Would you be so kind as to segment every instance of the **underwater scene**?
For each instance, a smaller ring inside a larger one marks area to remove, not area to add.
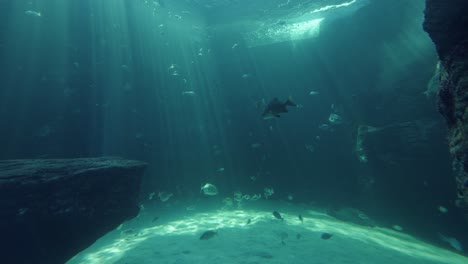
[[[435,44],[423,29],[425,0],[0,0],[0,201],[1,263],[68,263],[72,264],[205,263],[468,263],[468,228],[463,193],[457,193],[456,170],[447,139],[447,124],[437,107],[441,65]]]

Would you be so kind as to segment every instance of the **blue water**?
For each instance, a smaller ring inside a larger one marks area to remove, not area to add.
[[[357,207],[385,227],[401,222],[407,232],[442,246],[451,247],[439,239],[438,232],[455,237],[463,244],[468,243],[466,226],[456,205],[455,186],[445,136],[445,122],[437,112],[436,97],[427,91],[431,79],[436,73],[437,57],[433,44],[422,28],[424,1],[394,0],[320,1],[302,0],[278,1],[164,0],[154,1],[132,0],[37,1],[5,0],[0,5],[0,158],[68,158],[110,155],[147,161],[149,165],[142,188],[142,204],[151,192],[166,191],[174,194],[173,199],[184,201],[200,199],[200,186],[207,182],[215,184],[223,196],[238,191],[255,194],[270,186],[276,192],[270,199],[287,200],[289,194],[296,203],[315,203],[327,207]],[[262,118],[262,100],[267,103],[276,97],[283,101],[290,97],[299,107],[292,107],[279,118],[268,120]],[[360,126],[370,126],[374,130],[364,135],[358,133]],[[328,120],[333,113],[341,119],[338,123]],[[439,205],[448,208],[446,214],[438,210]]]

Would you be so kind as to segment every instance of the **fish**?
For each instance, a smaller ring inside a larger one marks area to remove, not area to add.
[[[329,233],[324,233],[321,235],[321,239],[326,240],[330,239],[333,235]]]
[[[164,202],[168,201],[173,195],[174,194],[166,192],[162,191],[164,192],[158,192],[158,196],[161,201]]]
[[[263,119],[267,120],[268,119],[279,118],[281,113],[287,113],[288,111],[287,106],[291,106],[296,107],[298,106],[289,98],[284,102],[282,102],[277,98],[275,97],[266,105],[262,114]]]
[[[448,237],[443,235],[439,233],[439,238],[443,241],[449,244],[455,249],[460,252],[464,251],[463,250],[463,248],[461,244],[456,238],[452,237]]]
[[[207,183],[201,187],[201,192],[202,192],[206,195],[213,196],[218,194],[218,191],[216,186],[212,184],[208,183]]]
[[[249,225],[251,223],[251,219],[250,218],[248,219],[246,224]]]
[[[278,211],[273,211],[272,213],[275,218],[282,220],[284,220],[284,219]]]
[[[252,148],[257,148],[261,147],[261,144],[259,143],[253,143],[249,146]]]
[[[308,94],[312,96],[320,94],[320,93],[316,91],[312,91]]]
[[[41,12],[34,11],[30,10],[28,10],[24,12],[26,13],[24,14],[31,16],[40,17],[42,16]]]
[[[443,206],[440,206],[437,208],[439,212],[443,213],[447,213],[448,211],[448,209],[447,208]]]
[[[196,95],[195,91],[184,91],[183,90],[182,95],[193,95],[191,96]]]
[[[201,235],[199,239],[202,240],[207,240],[212,238],[217,235],[218,235],[217,231],[207,230],[209,231],[206,231]]]
[[[303,218],[301,214],[300,215],[299,213],[298,218],[301,222],[302,224],[303,222]]]

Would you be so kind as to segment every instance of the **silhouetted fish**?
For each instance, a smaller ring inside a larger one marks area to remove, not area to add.
[[[217,232],[215,231],[210,230],[205,232],[201,235],[200,240],[207,240],[213,238],[216,234],[217,236]]]
[[[284,219],[278,211],[275,211],[271,214],[273,214],[275,218],[282,220],[284,220]]]
[[[278,98],[274,98],[266,105],[262,114],[263,119],[266,119],[279,118],[281,113],[288,113],[287,106],[292,106],[297,107],[297,106],[289,97],[284,103],[280,102]]]
[[[333,235],[329,233],[323,233],[321,236],[322,239],[326,240],[330,239]]]
[[[301,214],[298,215],[299,220],[303,223],[303,218]]]

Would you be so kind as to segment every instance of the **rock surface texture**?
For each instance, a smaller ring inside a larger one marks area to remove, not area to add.
[[[80,251],[91,245],[94,241],[119,225],[122,221],[135,217],[138,213],[138,199],[141,180],[146,164],[142,162],[110,157],[101,158],[21,160],[12,160],[0,161],[0,233],[1,263],[64,263]]]
[[[448,127],[448,141],[451,154],[453,158],[453,167],[456,178],[458,199],[457,204],[465,210],[465,215],[468,221],[468,108],[468,1],[464,0],[426,0],[425,19],[424,28],[429,34],[435,44],[441,63],[440,86],[438,102],[440,113],[445,117]]]

